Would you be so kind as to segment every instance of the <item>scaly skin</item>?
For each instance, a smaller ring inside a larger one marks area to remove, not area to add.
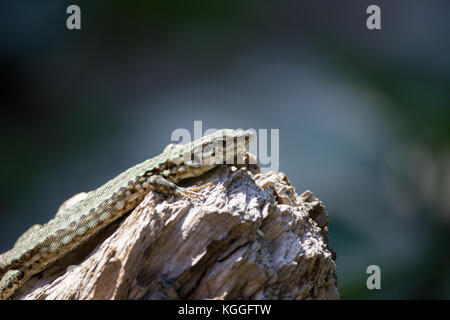
[[[224,129],[185,145],[170,145],[159,155],[143,162],[127,170],[97,189],[89,192],[85,198],[58,213],[55,217],[46,224],[34,226],[21,236],[12,249],[0,256],[0,299],[7,299],[17,292],[32,276],[44,270],[108,225],[137,206],[151,189],[164,193],[191,197],[199,195],[195,192],[200,188],[181,188],[175,184],[186,178],[196,177],[221,164],[232,164],[235,157],[235,152],[242,154],[253,136],[251,131]],[[189,159],[199,159],[196,164]],[[225,139],[229,144],[225,145]]]

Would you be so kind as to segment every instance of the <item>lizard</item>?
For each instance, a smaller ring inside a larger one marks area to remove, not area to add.
[[[169,144],[158,156],[151,158],[128,169],[98,188],[87,193],[85,197],[71,205],[66,207],[62,206],[53,219],[42,225],[34,225],[17,240],[12,249],[0,255],[0,300],[8,299],[18,292],[31,278],[56,263],[63,257],[122,216],[129,212],[137,206],[151,190],[166,194],[191,198],[201,196],[197,191],[209,185],[185,187],[177,186],[183,179],[195,178],[220,165],[227,164],[234,164],[240,155],[244,154],[253,136],[252,130],[241,130],[223,129],[186,144]]]

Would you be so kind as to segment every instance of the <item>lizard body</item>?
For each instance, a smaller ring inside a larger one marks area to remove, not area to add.
[[[221,164],[232,164],[236,157],[244,151],[253,135],[250,131],[224,129],[185,145],[168,145],[160,155],[142,162],[125,171],[98,188],[88,193],[85,197],[74,204],[58,212],[56,216],[46,224],[33,226],[17,240],[13,248],[0,256],[0,299],[7,299],[17,292],[32,276],[44,270],[114,221],[137,206],[151,189],[162,193],[186,196],[197,196],[198,187],[183,188],[176,185],[181,180],[198,176]]]

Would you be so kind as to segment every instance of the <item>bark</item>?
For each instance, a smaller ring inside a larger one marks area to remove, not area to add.
[[[196,199],[163,195],[156,192],[150,192],[141,204],[126,217],[103,231],[94,239],[33,279],[16,298],[23,299],[339,299],[335,269],[335,255],[328,245],[327,234],[328,217],[324,205],[309,190],[298,196],[286,175],[278,172],[261,173],[257,166],[250,165],[246,168],[222,167],[214,170],[194,183],[213,182],[210,186],[199,192],[205,197]]]

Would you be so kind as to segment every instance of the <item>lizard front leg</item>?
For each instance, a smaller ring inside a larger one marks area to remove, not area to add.
[[[208,183],[201,186],[187,187],[186,188],[178,186],[174,183],[168,180],[160,175],[152,175],[148,180],[148,184],[150,188],[156,191],[167,194],[173,194],[179,196],[184,196],[188,198],[195,197],[201,197],[203,196],[195,191],[197,191],[205,188],[208,186],[212,185],[212,183]]]

